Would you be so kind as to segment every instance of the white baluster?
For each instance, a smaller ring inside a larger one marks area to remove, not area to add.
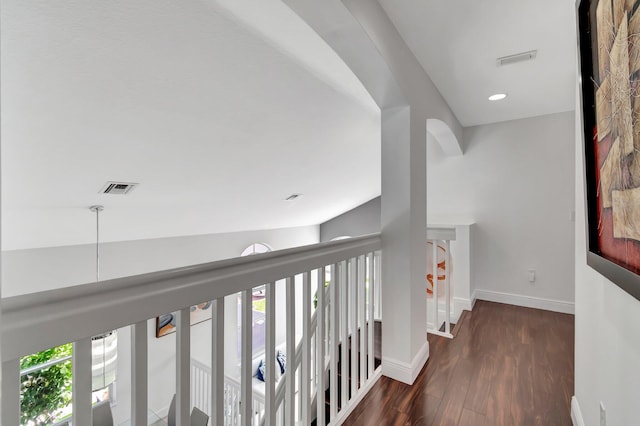
[[[243,291],[242,297],[242,311],[241,340],[241,355],[242,359],[241,366],[241,394],[240,399],[241,409],[240,413],[242,426],[247,426],[251,425],[253,412],[252,401],[252,342],[252,289]]]
[[[375,277],[376,287],[375,314],[376,312],[375,319],[381,319],[382,313],[382,291],[381,259],[381,254],[379,251],[374,253]]]
[[[338,361],[339,353],[338,349],[339,335],[339,293],[340,280],[337,262],[332,267],[331,273],[330,294],[330,314],[329,318],[330,324],[330,375],[330,419],[335,420],[337,414],[338,398]]]
[[[147,426],[148,384],[148,348],[147,321],[141,321],[131,326],[131,387],[131,412],[132,426]]]
[[[296,376],[295,359],[296,348],[295,341],[295,280],[293,276],[286,279],[286,339],[287,361],[285,376],[286,381],[285,398],[286,403],[285,418],[286,425],[293,425],[295,421],[295,380]]]
[[[368,330],[366,320],[366,294],[365,290],[366,276],[365,278],[366,271],[365,266],[366,260],[365,256],[360,256],[358,259],[358,313],[360,328],[360,340],[359,344],[360,352],[360,370],[359,374],[360,380],[360,387],[362,387],[366,380],[367,343]]]
[[[225,299],[222,297],[212,301],[211,349],[211,375],[209,384],[210,388],[210,399],[208,402],[210,409],[211,420],[214,425],[224,425],[224,411],[227,406],[224,398],[224,335]]]
[[[341,363],[341,411],[344,410],[347,404],[349,391],[348,382],[348,365],[349,361],[348,350],[349,343],[348,330],[348,310],[349,296],[348,265],[348,261],[342,261],[340,265],[340,299],[341,321],[341,355],[340,359]]]
[[[276,420],[275,391],[275,373],[274,369],[275,365],[275,321],[275,283],[268,283],[266,286],[266,300],[265,305],[266,325],[266,338],[265,355],[267,379],[265,385],[266,390],[265,395],[265,424],[268,426],[276,426]]]
[[[374,253],[368,253],[369,279],[368,316],[368,363],[367,361],[368,369],[368,378],[372,377],[374,371],[375,357],[374,347],[375,331],[375,317],[374,312],[376,297],[376,283],[374,259]]]
[[[358,300],[357,296],[358,288],[358,275],[357,258],[353,258],[349,260],[349,272],[350,278],[349,283],[350,303],[348,308],[350,312],[351,335],[349,340],[347,338],[351,352],[351,359],[350,368],[347,369],[351,379],[351,398],[355,397],[357,391],[358,379],[358,310]]]
[[[317,320],[316,343],[316,349],[317,353],[316,360],[316,375],[317,425],[326,425],[325,416],[325,380],[324,376],[325,356],[325,345],[324,343],[326,334],[325,325],[325,289],[324,285],[325,281],[325,268],[323,267],[318,269],[317,305]]]
[[[189,374],[190,370],[190,307],[179,310],[176,314],[176,426],[188,426],[190,423],[190,378]]]
[[[438,313],[439,309],[438,302],[438,273],[437,260],[438,240],[432,240],[432,257],[433,255],[432,264],[433,270],[432,275],[433,297],[434,314],[434,318],[433,327],[435,331],[439,331]]]
[[[311,423],[310,408],[311,399],[310,394],[311,370],[311,327],[310,323],[311,317],[311,272],[306,272],[303,276],[303,323],[301,380],[301,389],[300,391],[302,404],[301,409],[301,420],[302,424],[307,425]]]
[[[5,425],[16,425],[20,424],[20,361],[16,359],[2,362],[2,388],[1,392],[2,398],[0,402],[0,408],[1,415],[0,420],[0,424]]]
[[[72,423],[75,425],[92,425],[92,382],[91,359],[91,338],[86,338],[73,343],[73,357],[72,366],[73,384],[72,388],[73,412]]]
[[[450,312],[450,257],[450,240],[446,240],[445,243],[445,281],[445,316],[446,318],[445,333],[449,334],[450,332],[451,313]]]

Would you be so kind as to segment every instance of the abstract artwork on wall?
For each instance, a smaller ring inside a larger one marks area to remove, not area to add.
[[[586,198],[588,244],[587,263],[635,297],[640,299],[640,209],[640,9],[640,0],[581,0],[578,9],[578,33],[580,60],[582,111],[584,139]]]
[[[162,337],[174,332],[176,327],[176,313],[165,314],[156,318],[156,338]],[[190,326],[211,319],[211,302],[201,303],[202,304],[195,305],[190,308]]]

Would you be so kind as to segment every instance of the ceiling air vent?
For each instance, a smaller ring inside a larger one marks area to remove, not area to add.
[[[98,193],[109,194],[124,195],[128,193],[132,190],[138,185],[137,183],[117,182],[107,182],[103,188]]]
[[[497,58],[497,66],[502,66],[520,62],[531,60],[535,59],[537,55],[537,50],[533,50],[524,52]]]

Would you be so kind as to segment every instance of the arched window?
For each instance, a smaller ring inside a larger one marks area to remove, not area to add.
[[[266,244],[257,242],[252,244],[243,250],[240,256],[242,257],[250,255],[265,253],[272,251],[271,247],[270,247]]]

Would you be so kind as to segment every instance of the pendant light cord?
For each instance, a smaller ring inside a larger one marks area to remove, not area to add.
[[[100,257],[99,236],[99,217],[100,209],[96,207],[96,282],[99,282],[100,278]]]
[[[104,210],[104,206],[100,205],[94,205],[90,207],[91,211],[96,213],[96,282],[100,281],[100,243],[99,245],[100,239],[99,240],[100,235],[99,232],[100,228],[99,223],[99,215],[102,210]]]

